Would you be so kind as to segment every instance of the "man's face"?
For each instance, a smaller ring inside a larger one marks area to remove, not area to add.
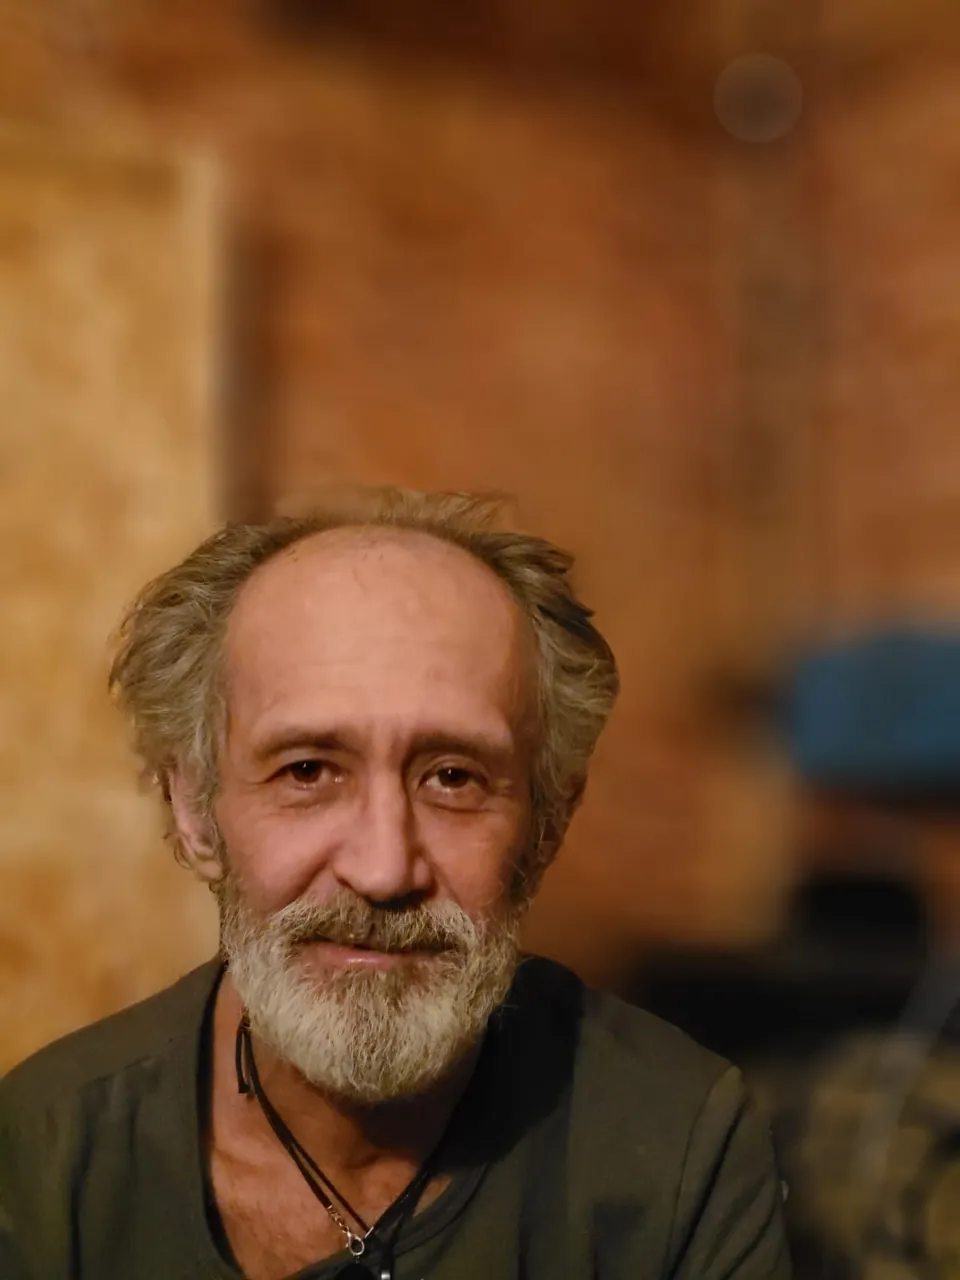
[[[463,551],[422,535],[338,531],[301,542],[260,569],[242,591],[228,627],[225,650],[228,726],[221,757],[216,819],[228,871],[221,895],[224,940],[235,982],[256,1029],[313,1082],[355,1099],[371,1101],[417,1091],[475,1039],[505,992],[515,965],[520,906],[508,892],[530,831],[528,705],[533,647],[530,632],[502,582]]]

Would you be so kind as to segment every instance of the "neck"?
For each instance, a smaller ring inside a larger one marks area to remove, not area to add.
[[[412,1176],[441,1138],[456,1105],[469,1083],[479,1052],[479,1046],[452,1065],[450,1070],[427,1091],[417,1097],[369,1105],[354,1104],[332,1096],[308,1082],[299,1072],[254,1035],[252,1040],[261,1086],[284,1121],[336,1185],[338,1177],[351,1183],[377,1170],[395,1170],[399,1176]],[[223,977],[215,1004],[212,1047],[213,1087],[211,1114],[213,1143],[269,1158],[277,1154],[278,1143],[253,1095],[238,1093],[235,1066],[236,1035],[243,1008],[228,971]]]

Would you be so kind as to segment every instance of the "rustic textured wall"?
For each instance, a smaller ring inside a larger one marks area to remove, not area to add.
[[[248,449],[247,484],[235,485],[241,508],[256,510],[282,495],[345,479],[507,489],[518,496],[523,520],[579,552],[580,582],[623,662],[624,698],[598,760],[595,785],[533,917],[530,941],[600,979],[633,960],[639,940],[653,936],[743,938],[772,927],[781,872],[781,793],[754,755],[717,753],[689,704],[716,657],[718,630],[742,630],[745,615],[722,599],[736,583],[743,540],[722,535],[740,520],[733,471],[739,336],[718,280],[717,160],[701,140],[676,137],[642,106],[575,81],[538,84],[470,65],[414,62],[317,44],[301,57],[239,35],[236,25],[209,58],[211,75],[177,74],[171,48],[128,36],[123,100],[163,126],[214,141],[229,171],[246,321],[239,336],[246,394],[240,397]],[[751,805],[752,840],[734,837]]]
[[[956,64],[918,66],[874,85],[836,90],[823,117],[821,139],[824,181],[824,253],[831,319],[829,358],[825,371],[825,429],[830,462],[824,507],[827,521],[823,534],[824,613],[839,626],[898,615],[955,621],[960,615],[960,366],[960,254],[956,234],[960,168],[960,95]]]
[[[226,0],[197,16],[173,5],[158,23],[147,5],[116,10],[92,30],[86,57],[64,38],[39,61],[70,85],[73,119],[129,124],[215,152],[226,175],[232,298],[225,338],[232,351],[226,491],[233,511],[256,511],[286,493],[345,478],[506,489],[518,494],[522,519],[579,552],[581,585],[623,661],[624,697],[598,763],[595,785],[531,922],[530,942],[602,980],[633,963],[639,942],[652,936],[743,937],[772,926],[780,881],[781,792],[752,752],[718,751],[688,703],[713,654],[720,593],[708,585],[735,582],[739,542],[718,536],[737,513],[729,481],[735,360],[715,279],[714,166],[701,140],[674,137],[641,101],[572,77],[544,81],[472,62],[425,61],[317,42],[305,48]],[[38,75],[5,82],[23,110],[48,112],[70,127]]]
[[[35,4],[0,48],[0,99],[7,110],[98,130],[123,124],[215,154],[224,172],[232,298],[224,339],[233,352],[225,492],[232,511],[257,511],[284,493],[343,478],[508,488],[519,494],[523,519],[580,552],[582,585],[624,662],[624,702],[602,748],[590,796],[531,926],[532,943],[607,978],[651,935],[742,939],[771,925],[781,887],[782,789],[764,753],[716,732],[696,698],[711,675],[761,668],[793,632],[915,604],[950,610],[957,578],[952,480],[952,186],[957,21],[942,3],[827,5],[815,24],[797,10],[738,1],[689,7],[689,21],[635,6],[566,3],[499,20],[477,41],[423,40],[429,23],[395,24],[373,0],[315,21],[293,0],[270,6],[144,2],[91,7],[79,27],[55,3]],[[723,133],[712,114],[712,81],[729,56],[760,46],[794,60],[807,91],[802,123],[785,142],[754,149]]]
[[[711,526],[710,436],[724,424],[714,405],[726,374],[718,356],[724,345],[709,283],[709,171],[662,137],[650,122],[567,92],[544,99],[514,90],[440,75],[427,79],[341,62],[300,90],[302,168],[262,155],[271,190],[287,195],[280,209],[302,209],[286,240],[291,270],[278,272],[263,325],[269,359],[272,492],[278,495],[355,477],[433,487],[502,488],[518,496],[522,520],[578,552],[580,583],[623,664],[623,698],[598,762],[598,780],[534,916],[534,942],[585,965],[602,937],[743,927],[756,908],[752,899],[732,924],[715,895],[708,908],[682,868],[730,854],[674,809],[678,793],[657,796],[647,772],[664,768],[651,738],[680,713],[707,660],[713,621],[705,587]],[[667,747],[675,774],[690,773],[688,791],[700,786],[694,754]],[[673,824],[681,856],[667,872],[661,840],[663,826]],[[305,200],[302,173],[317,174]]]
[[[158,835],[153,804],[139,792],[124,729],[106,695],[105,643],[122,606],[142,582],[192,545],[210,527],[212,462],[210,397],[213,362],[213,208],[207,175],[188,164],[149,154],[83,147],[8,127],[0,135],[0,539],[4,549],[0,581],[0,880],[0,1072],[39,1044],[152,991],[210,953],[217,939],[205,893],[174,866]]]
[[[623,663],[624,695],[597,762],[596,783],[532,919],[531,942],[590,971],[602,954],[652,936],[741,937],[770,926],[770,884],[779,872],[774,794],[751,762],[743,762],[740,792],[719,785],[715,748],[678,735],[675,722],[691,715],[692,692],[715,660],[719,613],[713,575],[735,576],[734,545],[718,538],[731,516],[727,482],[733,337],[713,281],[715,193],[709,156],[663,135],[648,118],[567,90],[543,97],[485,81],[340,62],[300,90],[299,167],[262,148],[271,191],[285,193],[270,231],[280,262],[262,326],[268,369],[271,491],[277,494],[356,476],[431,486],[499,487],[518,495],[523,520],[578,551],[580,582]],[[724,805],[742,809],[752,790],[762,838],[751,843],[726,838]],[[303,198],[303,172],[319,174],[296,220],[280,222]]]

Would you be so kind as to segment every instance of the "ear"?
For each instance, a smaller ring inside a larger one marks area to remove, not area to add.
[[[176,834],[192,868],[200,878],[209,882],[217,879],[220,873],[220,860],[216,849],[211,839],[208,820],[201,813],[196,797],[196,790],[182,771],[176,770],[169,775],[166,784],[172,812]]]

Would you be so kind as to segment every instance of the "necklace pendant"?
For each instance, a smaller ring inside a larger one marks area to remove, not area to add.
[[[347,1264],[337,1273],[336,1280],[373,1280],[370,1270],[359,1262],[354,1261]]]
[[[358,1236],[348,1229],[347,1234],[347,1242],[346,1247],[353,1257],[359,1259],[365,1253],[366,1247],[366,1237]]]

